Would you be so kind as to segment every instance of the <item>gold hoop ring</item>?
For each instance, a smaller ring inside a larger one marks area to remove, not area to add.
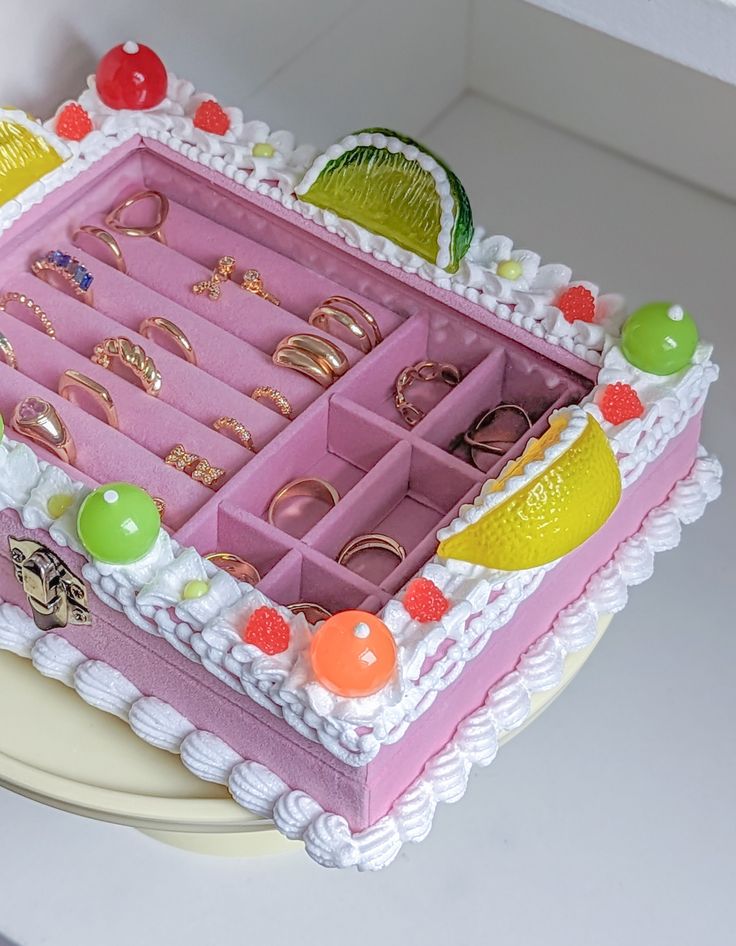
[[[37,396],[28,396],[18,403],[13,411],[12,420],[13,429],[33,442],[46,448],[67,464],[74,465],[76,460],[76,450],[72,437],[55,408],[46,400]]]
[[[146,393],[155,397],[159,396],[162,386],[162,377],[153,360],[140,346],[136,345],[127,337],[106,338],[96,345],[90,360],[104,368],[111,369],[115,360],[132,372],[139,382]]]
[[[122,251],[116,239],[104,229],[90,225],[82,225],[74,233],[72,237],[75,244],[79,245],[77,237],[81,234],[87,234],[103,244],[109,250],[113,257],[116,268],[124,274],[127,274],[127,268]]]
[[[15,303],[27,309],[39,319],[46,334],[51,338],[56,338],[56,333],[52,323],[42,308],[38,305],[30,298],[23,293],[11,292],[7,292],[0,295],[0,312],[7,312],[8,304]]]
[[[387,535],[378,533],[370,533],[356,536],[347,542],[341,550],[336,559],[337,563],[344,566],[359,553],[370,550],[386,551],[395,556],[402,563],[406,557],[406,550],[398,541]]]
[[[192,365],[197,365],[197,358],[193,347],[187,336],[176,324],[161,316],[145,318],[139,325],[139,334],[150,339],[153,331],[160,331],[173,339],[185,359]]]
[[[335,335],[330,329],[330,323],[335,322],[347,330],[364,353],[369,352],[383,340],[380,328],[374,316],[360,304],[348,297],[337,295],[328,298],[312,311],[309,317],[309,324]]]
[[[60,277],[63,282],[63,287],[70,290],[85,303],[92,306],[93,302],[93,295],[91,289],[94,278],[86,266],[76,258],[59,250],[52,250],[45,256],[34,261],[31,266],[31,271],[33,275],[53,286],[55,277]]]
[[[16,354],[11,342],[9,340],[3,333],[0,333],[0,352],[2,355],[4,360],[9,367],[17,370],[18,365]]]
[[[230,417],[219,417],[212,425],[214,430],[226,434],[228,430],[232,431],[243,446],[254,454],[257,452],[250,431],[242,424],[234,418]]]
[[[225,470],[214,466],[207,460],[199,455],[188,452],[182,444],[176,444],[169,452],[165,458],[166,464],[184,473],[194,480],[209,488],[214,490],[218,488],[217,483],[225,474]]]
[[[115,429],[119,429],[119,424],[117,412],[113,399],[108,389],[83,373],[69,368],[60,376],[57,388],[59,395],[70,401],[74,401],[73,394],[78,391],[89,394],[93,399],[103,410],[107,423]]]
[[[260,583],[261,577],[257,568],[237,555],[227,552],[214,552],[205,556],[205,559],[211,562],[215,565],[229,574],[237,580],[254,586]]]
[[[251,398],[258,402],[266,400],[271,401],[276,407],[280,414],[289,420],[292,418],[292,408],[290,403],[284,394],[277,389],[271,386],[258,386],[251,393]]]
[[[275,517],[279,506],[284,502],[293,498],[306,497],[318,500],[331,507],[335,507],[340,499],[339,493],[331,484],[324,480],[316,477],[304,477],[289,482],[280,488],[272,498],[269,505],[267,514],[268,522],[275,527]]]
[[[149,237],[166,246],[166,241],[162,229],[168,216],[170,207],[168,198],[159,191],[148,189],[137,192],[121,202],[108,213],[105,219],[106,224],[118,232],[131,237]],[[158,217],[154,224],[147,226],[132,227],[124,224],[121,219],[124,212],[135,204],[148,199],[152,199],[158,202],[159,210]]]

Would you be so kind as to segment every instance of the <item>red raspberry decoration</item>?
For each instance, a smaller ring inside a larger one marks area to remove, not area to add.
[[[165,66],[156,53],[147,46],[130,40],[108,51],[99,62],[96,73],[96,89],[101,99],[108,107],[118,110],[126,109],[141,110],[154,108],[164,100],[167,91],[168,79]]]
[[[565,319],[570,323],[577,321],[592,323],[595,318],[595,299],[592,293],[586,288],[582,286],[574,286],[567,289],[560,297],[557,302],[557,306],[562,312]]]
[[[440,620],[449,610],[450,604],[448,600],[436,585],[430,580],[426,578],[419,578],[414,580],[409,584],[404,599],[404,607],[413,619],[423,623]]]
[[[250,617],[245,628],[244,637],[245,642],[254,645],[268,655],[274,655],[284,651],[289,647],[290,633],[289,625],[275,609],[266,606],[256,609]]]
[[[605,420],[614,425],[618,425],[628,420],[640,417],[644,412],[644,407],[635,390],[628,384],[621,382],[616,382],[606,386],[600,401],[599,406]]]
[[[75,141],[80,141],[94,129],[90,116],[83,107],[75,102],[65,105],[58,116],[56,126],[56,133],[62,138]]]
[[[221,106],[214,100],[208,100],[201,103],[196,110],[193,121],[195,126],[206,132],[218,135],[224,135],[230,129],[230,120],[227,114]]]

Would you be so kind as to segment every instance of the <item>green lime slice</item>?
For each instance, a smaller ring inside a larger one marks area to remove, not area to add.
[[[398,245],[450,272],[456,271],[471,242],[473,231],[472,213],[466,192],[459,180],[444,162],[422,145],[391,130],[372,128],[354,133],[317,158],[297,189],[297,193],[303,201],[332,212],[392,241]]]

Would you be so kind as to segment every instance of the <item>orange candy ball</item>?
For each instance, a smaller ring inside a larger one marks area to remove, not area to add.
[[[395,641],[387,626],[376,616],[368,612],[355,610],[337,613],[322,624],[314,635],[311,645],[311,660],[316,680],[332,692],[345,697],[361,697],[371,695],[384,687],[392,678],[396,670],[397,654]]]

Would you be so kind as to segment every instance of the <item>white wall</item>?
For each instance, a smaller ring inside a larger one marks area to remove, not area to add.
[[[101,55],[111,46],[130,37],[155,47],[169,68],[228,103],[243,107],[249,116],[265,119],[275,127],[289,127],[303,140],[325,143],[363,124],[392,124],[412,133],[424,127],[462,92],[465,85],[467,1],[450,4],[442,0],[211,0],[122,0],[115,3],[87,0],[0,0],[3,40],[0,61],[0,102],[20,106],[44,118],[65,98],[77,95]]]

